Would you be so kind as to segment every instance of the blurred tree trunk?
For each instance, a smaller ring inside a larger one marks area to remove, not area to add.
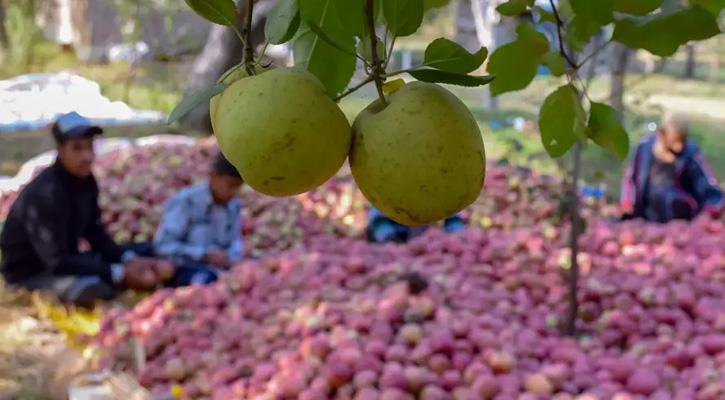
[[[723,42],[722,38],[719,35],[715,40],[715,48],[712,52],[711,64],[710,79],[713,82],[718,82],[719,78],[722,61],[722,57],[721,50]]]
[[[610,100],[611,105],[617,112],[618,117],[621,123],[624,123],[625,109],[624,100],[625,78],[629,59],[633,51],[618,42],[613,42],[612,45],[611,83]]]
[[[651,74],[655,73],[660,72],[665,68],[668,59],[663,57],[658,58],[658,57],[648,53],[645,56],[644,74]]]
[[[477,51],[480,46],[486,47],[490,54],[498,47],[516,39],[515,31],[516,23],[515,18],[503,18],[494,9],[505,1],[499,0],[458,0],[453,4],[455,14],[456,26],[456,34],[455,41],[470,51]],[[482,89],[481,105],[484,109],[493,110],[498,109],[498,98],[490,95],[489,87],[485,85]]]
[[[0,50],[7,49],[8,45],[8,40],[6,31],[5,26],[5,7],[4,0],[0,0]]]
[[[684,78],[689,79],[693,79],[695,76],[696,59],[695,58],[695,47],[694,43],[688,43],[686,46],[686,58],[684,72]]]
[[[202,51],[196,58],[186,84],[186,95],[214,84],[224,72],[241,62],[243,47],[234,31],[230,28],[218,25],[213,25],[206,43]],[[252,25],[252,36],[255,48],[264,43],[264,27],[266,20],[266,16],[275,1],[269,0],[257,0],[255,6]],[[203,133],[212,134],[208,102],[198,107],[183,120],[184,125]],[[246,0],[237,0],[237,24],[241,32],[245,18]]]

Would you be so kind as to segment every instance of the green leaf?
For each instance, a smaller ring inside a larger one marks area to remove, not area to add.
[[[570,0],[571,6],[576,16],[589,20],[593,20],[597,22],[601,25],[606,25],[614,21],[613,10],[613,0]],[[637,0],[629,0],[633,2]]]
[[[658,9],[665,0],[613,0],[613,11],[616,12],[634,15],[643,16],[648,14]]]
[[[566,71],[566,62],[563,56],[557,51],[551,51],[543,57],[543,64],[548,68],[552,75],[558,77],[564,75]]]
[[[496,9],[501,15],[510,17],[517,16],[522,13],[526,11],[528,7],[533,7],[535,0],[508,0],[507,2],[499,5]]]
[[[305,21],[306,25],[317,35],[328,44],[340,51],[346,54],[350,55],[355,56],[355,52],[349,49],[342,45],[337,43],[332,39],[313,21]]]
[[[718,18],[723,9],[725,9],[725,0],[694,0],[692,4],[697,5],[709,11]]]
[[[721,32],[714,14],[700,7],[697,6],[669,14],[659,14],[642,23],[632,18],[627,18],[617,21],[612,38],[617,41],[632,49],[643,49],[657,56],[666,57],[672,56],[680,46],[692,41],[704,40],[713,37]]]
[[[170,124],[180,120],[187,115],[197,107],[205,102],[209,101],[213,97],[223,92],[226,87],[224,83],[219,82],[213,85],[195,92],[183,99],[174,109],[169,115],[167,123]]]
[[[491,92],[494,96],[500,94],[523,89],[531,83],[537,74],[538,66],[542,63],[544,55],[549,52],[549,43],[545,35],[539,32],[529,23],[521,23],[517,29],[519,36],[517,40],[496,49],[489,59],[487,70],[497,78],[491,83]]]
[[[529,45],[532,52],[544,54],[550,49],[550,44],[547,38],[543,33],[539,32],[533,24],[529,22],[524,23],[520,23],[517,27],[516,30],[518,37],[517,41],[523,41],[528,47]]]
[[[584,111],[576,88],[570,83],[557,89],[546,98],[541,108],[539,118],[539,127],[544,148],[550,156],[557,158],[563,155],[581,138],[586,136],[586,128],[584,120]]]
[[[389,94],[393,93],[397,91],[405,85],[405,80],[403,79],[394,79],[396,80],[389,81],[384,83],[382,89],[385,94]]]
[[[302,23],[297,35],[293,40],[293,53],[296,66],[305,69],[316,76],[323,84],[330,95],[337,95],[347,87],[353,75],[356,66],[355,45],[355,36],[349,27],[344,24],[345,19],[342,14],[349,11],[351,0],[299,0]],[[334,46],[316,33],[323,32],[326,38],[334,38]],[[304,21],[312,21],[315,25],[314,29]]]
[[[545,22],[556,23],[556,19],[553,13],[546,10],[539,6],[534,6],[537,11],[539,15],[539,22]]]
[[[368,35],[366,30],[364,34],[360,39],[357,44],[358,53],[367,61],[372,61],[372,55],[370,39]],[[384,45],[381,41],[377,41],[376,44],[379,59],[384,59],[386,55]]]
[[[348,1],[335,2],[338,14],[341,19],[341,23],[346,30],[356,36],[362,36],[367,31],[365,15],[365,0],[346,0]]]
[[[365,31],[366,27],[364,15],[364,0],[298,0],[302,21],[314,21],[325,33],[328,37],[337,39],[340,36],[362,36]]]
[[[185,0],[186,4],[198,15],[207,20],[216,24],[228,26],[232,26],[236,25],[236,16],[237,10],[234,0]]]
[[[589,126],[588,134],[590,139],[600,146],[613,152],[619,159],[624,160],[627,156],[629,152],[629,138],[626,132],[620,123],[618,119],[616,110],[609,106],[601,103],[592,102],[590,111]]]
[[[299,28],[300,24],[300,16],[298,0],[278,0],[276,4],[270,9],[265,25],[265,35],[269,43],[274,44],[282,44],[292,39]]]
[[[450,0],[424,0],[424,10],[427,11],[431,9],[438,8],[448,5],[450,2]]]
[[[354,55],[355,44],[353,36],[339,37],[335,42],[349,51],[343,52],[321,39],[307,24],[303,22],[298,33],[293,42],[293,50],[295,66],[304,69],[313,74],[321,81],[331,96],[341,93],[348,85],[355,71],[357,59]]]
[[[558,12],[560,16],[563,20],[568,20],[572,19],[575,15],[570,0],[558,0]]]
[[[570,34],[565,38],[567,46],[571,50],[576,52],[580,52],[583,51],[584,47],[584,43],[574,34]]]
[[[416,32],[422,23],[424,14],[424,6],[422,0],[382,0],[383,15],[390,31],[394,36],[400,37],[409,36]]]
[[[474,87],[483,86],[492,82],[493,80],[495,83],[495,77],[491,75],[481,76],[475,76],[451,72],[429,69],[422,69],[407,72],[416,79],[423,82],[448,84],[467,87]]]
[[[569,26],[569,35],[567,38],[567,43],[574,44],[576,41],[575,47],[582,47],[590,41],[592,37],[600,31],[602,27],[596,20],[588,19],[576,15],[572,20]],[[576,49],[576,51],[581,51],[580,49]]]
[[[458,44],[446,38],[438,38],[429,44],[425,50],[424,63],[428,66],[440,70],[465,74],[476,70],[483,64],[488,54],[486,47],[482,47],[475,53],[470,53],[464,48]]]

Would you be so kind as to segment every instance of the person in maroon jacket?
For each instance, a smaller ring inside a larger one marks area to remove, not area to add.
[[[60,117],[51,129],[58,149],[57,160],[28,184],[11,207],[0,238],[1,261],[0,272],[8,285],[34,290],[48,290],[53,292],[64,302],[90,307],[95,301],[112,299],[120,287],[144,290],[152,289],[164,279],[173,276],[175,267],[168,262],[158,259],[142,257],[132,249],[124,249],[110,238],[101,223],[98,201],[99,189],[91,169],[95,157],[93,138],[102,133],[101,128],[94,126],[86,119],[76,113],[69,113]],[[79,239],[84,239],[90,244],[91,252],[80,253]]]

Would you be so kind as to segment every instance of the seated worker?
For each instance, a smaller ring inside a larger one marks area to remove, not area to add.
[[[725,204],[721,188],[696,144],[688,140],[689,126],[688,118],[678,113],[668,113],[663,117],[661,126],[655,134],[643,139],[635,150],[634,157],[627,169],[623,179],[620,205],[623,219],[641,218],[653,222],[664,223],[674,220],[691,220],[704,212],[715,218],[721,217]]]
[[[241,259],[243,254],[242,235],[241,203],[237,196],[240,192],[243,181],[238,171],[220,152],[214,159],[209,179],[203,182],[183,189],[167,202],[161,224],[156,234],[155,243],[156,253],[187,267],[187,274],[194,275],[195,271],[212,271],[216,274],[218,270],[228,268],[232,263]],[[192,277],[192,281],[196,281],[197,277]],[[199,279],[205,278],[200,274]]]
[[[99,190],[92,172],[92,164],[95,158],[94,137],[101,134],[103,130],[76,113],[70,113],[59,117],[52,127],[52,134],[57,146],[57,157],[54,163],[43,171],[26,186],[11,207],[0,238],[1,261],[0,271],[8,285],[33,290],[50,290],[63,302],[87,307],[100,300],[110,300],[116,295],[117,289],[124,287],[141,290],[150,290],[173,273],[173,266],[166,261],[141,257],[132,251],[125,251],[109,237],[100,221],[101,212],[98,203]],[[82,238],[90,244],[91,252],[80,253],[79,242]]]
[[[411,239],[420,235],[427,230],[428,226],[416,227],[410,227],[397,223],[386,216],[370,204],[368,222],[366,230],[367,241],[371,243],[379,243],[392,242],[401,244],[407,242]],[[444,223],[444,229],[450,233],[465,229],[465,224],[461,216],[457,214],[446,219]]]

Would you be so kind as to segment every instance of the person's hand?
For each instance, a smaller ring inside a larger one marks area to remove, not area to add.
[[[153,266],[155,271],[158,277],[161,281],[165,282],[171,279],[175,272],[175,266],[170,262],[166,260],[160,259],[155,259]]]
[[[126,262],[124,265],[124,276],[123,281],[126,286],[131,289],[143,291],[153,290],[160,282],[160,280],[155,268],[155,260],[141,257],[134,257]]]
[[[206,257],[206,261],[213,266],[219,268],[227,268],[230,264],[229,254],[227,252],[219,250],[215,250],[209,252]]]
[[[633,205],[629,204],[621,204],[620,207],[621,214],[624,215],[632,214],[634,211]]]

